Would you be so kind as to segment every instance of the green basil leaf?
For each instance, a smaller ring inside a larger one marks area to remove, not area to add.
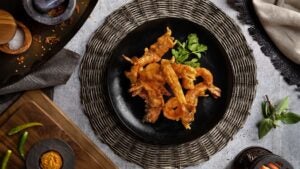
[[[185,49],[186,47],[186,42],[183,42],[182,44],[182,48]]]
[[[289,105],[288,97],[286,97],[280,101],[279,104],[276,105],[275,109],[275,113],[278,114],[279,114],[288,109],[288,103]]]
[[[198,62],[198,59],[196,58],[194,58],[189,61],[195,63]]]
[[[176,41],[177,49],[172,50],[172,54],[175,58],[176,63],[180,63],[192,66],[193,67],[200,67],[199,59],[201,58],[201,52],[207,50],[207,46],[202,44],[199,44],[199,39],[197,35],[198,34],[193,33],[191,34],[189,34],[186,41],[185,42],[181,42],[177,40]],[[190,56],[191,60],[189,60],[189,58]]]
[[[181,42],[178,40],[175,41],[176,45],[179,45],[177,46],[182,47],[183,46]]]
[[[200,67],[200,63],[198,62],[187,61],[183,63],[187,65],[188,65],[195,68]]]
[[[288,124],[294,124],[299,122],[300,120],[300,115],[299,115],[295,113],[290,112],[282,114],[280,119],[283,123]]]
[[[196,51],[198,46],[198,44],[194,43],[195,44],[190,44],[188,45],[188,49],[192,51]]]
[[[209,48],[205,45],[201,44],[197,47],[197,52],[203,52],[207,50]]]
[[[198,44],[199,42],[199,40],[197,34],[193,33],[191,34],[189,34],[187,40],[188,38],[188,44]]]
[[[267,115],[267,110],[266,109],[267,105],[266,101],[263,101],[261,105],[261,109],[263,110],[261,110],[264,117],[265,118],[269,117]]]
[[[196,55],[199,60],[201,57],[201,53],[199,52],[200,53],[195,52],[197,53],[192,53]]]
[[[263,138],[273,127],[273,121],[271,119],[267,118],[265,119],[264,119],[260,122],[259,127],[259,139]]]
[[[176,58],[178,58],[178,54],[179,52],[177,50],[173,49],[171,51],[173,56]]]

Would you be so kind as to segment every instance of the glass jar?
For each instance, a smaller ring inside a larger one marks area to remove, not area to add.
[[[294,169],[290,163],[284,159],[279,156],[274,154],[270,151],[264,148],[260,147],[250,147],[245,149],[237,155],[233,163],[233,169]]]

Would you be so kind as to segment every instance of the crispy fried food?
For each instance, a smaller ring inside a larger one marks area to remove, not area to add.
[[[194,116],[196,112],[196,108],[198,104],[198,98],[201,97],[207,96],[206,93],[207,88],[208,90],[208,86],[204,83],[201,82],[197,84],[194,89],[188,90],[185,96],[187,101],[188,107],[189,112],[184,114],[182,117],[181,121],[183,125],[186,129],[190,129],[191,128],[190,125],[194,120]]]
[[[166,103],[163,109],[163,113],[166,118],[172,120],[179,121],[182,117],[184,114],[184,110],[183,112],[181,107],[180,109],[181,103],[180,105],[176,97],[173,97],[169,99]]]
[[[149,49],[145,48],[143,56],[139,58],[135,57],[130,58],[124,55],[123,58],[133,64],[130,71],[125,72],[125,76],[129,79],[131,83],[131,87],[129,90],[132,94],[132,96],[139,96],[145,100],[146,104],[146,114],[144,118],[145,121],[152,123],[156,122],[159,116],[164,105],[163,95],[170,96],[170,92],[164,86],[166,82],[162,75],[161,66],[156,62],[159,62],[164,54],[171,48],[175,45],[171,30],[168,27],[165,34],[158,38],[156,43],[152,44]]]
[[[204,80],[204,83],[206,83],[208,87],[208,89],[214,98],[217,98],[221,96],[221,90],[217,87],[213,85],[213,76],[211,72],[209,70],[205,68],[196,68],[197,74],[197,76],[201,76]]]
[[[158,38],[157,42],[150,46],[150,48],[145,48],[145,51],[142,57],[131,57],[123,56],[123,58],[132,64],[130,71],[125,72],[126,77],[131,81],[131,87],[129,90],[133,97],[138,96],[144,100],[146,104],[146,113],[144,117],[144,122],[155,123],[163,110],[164,117],[171,120],[181,121],[182,125],[187,129],[191,129],[190,125],[194,120],[199,97],[204,97],[209,96],[205,93],[208,91],[215,98],[221,97],[221,90],[213,84],[213,75],[207,68],[194,68],[190,66],[176,63],[174,56],[171,60],[163,59],[161,58],[168,50],[174,46],[174,39],[171,35],[172,31],[168,28],[165,34]],[[202,77],[203,81],[197,84],[194,83],[197,77]],[[164,100],[164,96],[172,96],[168,100]],[[166,87],[168,85],[172,92],[168,91]],[[187,90],[185,94],[183,89]]]
[[[136,57],[130,58],[126,56],[123,56],[123,58],[133,64],[132,68],[129,72],[125,72],[126,77],[130,79],[131,83],[135,83],[137,80],[138,72],[142,70],[142,67],[148,64],[152,63],[159,62],[164,54],[171,48],[175,45],[174,38],[170,35],[172,35],[172,31],[167,27],[167,30],[165,34],[158,38],[156,43],[152,44],[149,48],[151,49],[145,48],[143,56],[139,58]]]
[[[170,61],[165,59],[162,59],[161,63],[162,67],[162,71],[166,80],[166,81],[172,90],[176,98],[178,99],[179,103],[183,105],[183,106],[186,105],[186,100],[184,95],[183,90],[179,81],[178,77],[173,69]]]
[[[185,110],[179,107],[182,106],[178,101],[176,97],[171,98],[167,101],[163,110],[163,113],[165,117],[171,120],[177,120],[175,121],[181,120],[181,121],[183,125],[186,129],[190,129],[190,125],[194,120],[194,114],[196,113],[196,109],[198,102],[198,97],[202,96],[207,96],[205,93],[208,88],[206,84],[202,82],[196,85],[195,85],[194,89],[188,90],[185,96],[187,103],[186,107],[188,111],[182,111]]]
[[[174,63],[173,62],[172,67],[176,73],[179,78],[182,78],[182,85],[184,89],[193,89],[194,87],[194,81],[196,78],[197,72],[193,67],[186,65]]]
[[[156,122],[164,105],[164,101],[162,93],[159,92],[154,89],[151,85],[151,83],[147,83],[142,81],[141,84],[142,82],[143,87],[147,94],[147,97],[145,101],[146,103],[146,112],[147,112],[144,118],[145,121],[151,123],[152,123]]]
[[[167,32],[162,36],[158,38],[157,42],[151,45],[150,48],[151,49],[145,48],[145,50],[144,54],[141,58],[140,57],[136,63],[137,64],[141,66],[143,66],[149,63],[158,62],[159,62],[164,54],[171,48],[175,45],[173,36],[171,38],[172,32],[167,26]]]

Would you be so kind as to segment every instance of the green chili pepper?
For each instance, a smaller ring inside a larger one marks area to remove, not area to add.
[[[25,154],[24,150],[25,144],[27,140],[28,136],[28,132],[26,131],[25,131],[20,138],[18,146],[18,150],[20,155],[24,160],[25,158]]]
[[[11,129],[8,133],[9,136],[13,135],[25,129],[32,127],[39,126],[43,126],[43,124],[38,122],[32,122],[28,123],[21,125],[15,127]]]
[[[6,169],[7,167],[8,162],[11,156],[12,152],[11,150],[7,150],[7,151],[2,161],[1,168],[2,169]]]

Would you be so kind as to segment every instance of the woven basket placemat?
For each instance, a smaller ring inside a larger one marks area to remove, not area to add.
[[[256,77],[256,67],[254,58],[240,30],[233,22],[230,18],[208,0],[137,0],[122,7],[109,16],[101,27],[96,30],[93,37],[89,42],[80,67],[81,97],[84,110],[89,119],[93,129],[98,138],[103,142],[109,145],[115,153],[127,160],[146,168],[180,167],[198,164],[209,159],[209,157],[223,148],[233,136],[243,125],[247,117],[255,95],[255,91],[257,82]],[[110,104],[106,83],[106,70],[113,50],[122,39],[129,33],[139,26],[148,21],[167,17],[178,18],[182,18],[198,24],[204,27],[208,30],[213,33],[225,50],[229,58],[233,73],[233,87],[230,101],[228,107],[223,117],[214,128],[199,138],[192,141],[177,145],[154,145],[145,143],[131,134],[121,125]]]

